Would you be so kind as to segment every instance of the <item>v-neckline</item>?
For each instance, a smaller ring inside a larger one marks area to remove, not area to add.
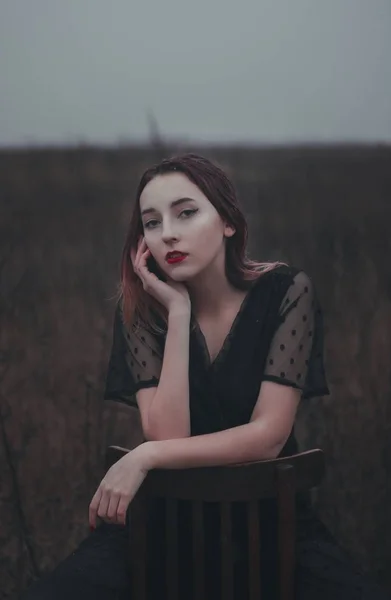
[[[205,362],[208,369],[216,366],[226,354],[230,347],[230,341],[234,334],[243,313],[247,305],[255,284],[259,280],[255,280],[247,292],[241,303],[238,311],[227,334],[224,339],[222,344],[214,359],[212,361],[206,339],[198,322],[193,313],[192,313],[191,317],[196,336],[202,348]]]

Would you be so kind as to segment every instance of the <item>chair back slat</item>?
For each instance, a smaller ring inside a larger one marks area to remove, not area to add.
[[[293,600],[294,596],[295,545],[295,508],[296,496],[295,498],[296,484],[295,470],[293,465],[286,464],[277,466],[277,492],[278,514],[278,543],[280,600]]]
[[[132,558],[132,565],[131,574],[134,597],[140,600],[147,600],[147,509],[145,496],[141,489],[136,495],[132,503],[132,509],[129,513],[129,529],[131,533],[129,537],[129,543],[130,555]]]
[[[179,583],[178,544],[178,512],[177,508],[178,502],[174,499],[170,498],[166,500],[166,540],[167,544],[166,565],[166,583],[168,598],[171,600],[179,600],[179,592],[178,587]]]
[[[231,503],[223,501],[221,504],[221,571],[222,582],[221,580],[222,598],[225,600],[233,600],[233,556],[232,533]]]
[[[260,553],[260,530],[259,507],[259,502],[256,500],[252,500],[247,505],[248,529],[248,541],[249,571],[249,600],[261,600],[261,586]]]
[[[203,503],[199,501],[192,501],[192,523],[193,545],[193,563],[194,567],[193,574],[193,596],[194,600],[205,600],[205,541],[204,530],[203,507]]]

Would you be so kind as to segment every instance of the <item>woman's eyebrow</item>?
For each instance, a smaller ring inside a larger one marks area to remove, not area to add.
[[[178,199],[171,202],[170,207],[178,206],[179,205],[189,201],[194,202],[196,201],[192,198],[188,197],[184,197],[179,199]],[[151,207],[145,209],[141,212],[141,216],[154,212],[158,212],[156,208]]]

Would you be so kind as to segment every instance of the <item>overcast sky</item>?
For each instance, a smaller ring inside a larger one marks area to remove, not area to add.
[[[353,140],[374,141],[391,141],[391,0],[147,0],[0,0],[0,144],[51,143],[113,143],[148,137],[147,109],[154,113],[163,135],[196,140],[261,142]]]

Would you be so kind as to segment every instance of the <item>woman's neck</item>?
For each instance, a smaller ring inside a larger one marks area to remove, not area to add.
[[[192,312],[197,316],[209,316],[218,315],[223,310],[235,303],[242,300],[247,293],[234,287],[228,280],[223,269],[211,266],[211,268],[203,272],[195,279],[187,283],[192,306]]]

